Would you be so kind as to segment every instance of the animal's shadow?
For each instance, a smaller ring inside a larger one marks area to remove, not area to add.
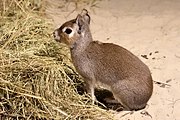
[[[105,89],[95,89],[95,94],[96,98],[100,103],[98,103],[99,106],[105,109],[109,110],[109,109],[117,111],[123,111],[124,110],[122,105],[114,99],[112,92],[109,91]],[[102,106],[105,105],[107,107]],[[103,105],[99,104],[102,103]]]
[[[96,104],[100,107],[107,110],[123,111],[123,109],[122,105],[115,100],[113,96],[112,92],[109,91],[105,89],[95,89],[95,95],[98,102],[94,103]],[[78,94],[82,95],[83,94],[86,92],[83,82],[82,84],[78,84],[78,86],[76,86],[76,88],[78,92]]]

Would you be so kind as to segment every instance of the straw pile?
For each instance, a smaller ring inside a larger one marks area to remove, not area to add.
[[[40,119],[47,120],[52,119],[56,120],[67,119],[91,119],[95,120],[99,119],[103,119],[103,120],[112,118],[111,114],[95,105],[91,105],[91,99],[84,94],[80,95],[77,88],[83,84],[82,79],[75,71],[71,62],[68,49],[64,46],[57,43],[53,40],[52,32],[53,32],[52,24],[44,17],[40,15],[42,6],[40,0],[1,0],[0,3],[0,69],[0,119],[6,120],[23,119]]]

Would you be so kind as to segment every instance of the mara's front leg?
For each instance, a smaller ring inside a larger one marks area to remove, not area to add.
[[[96,100],[96,98],[94,92],[95,90],[95,86],[94,81],[86,78],[84,79],[85,83],[85,86],[87,93],[91,96],[92,100],[92,104],[94,104]]]

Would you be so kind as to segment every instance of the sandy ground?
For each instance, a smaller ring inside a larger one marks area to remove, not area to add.
[[[132,52],[148,65],[152,73],[153,78],[156,83],[154,83],[154,91],[146,109],[141,111],[134,112],[131,114],[125,114],[129,112],[116,112],[115,118],[123,120],[180,120],[180,110],[179,112],[180,104],[180,11],[180,0],[105,0],[97,3],[99,7],[95,7],[85,6],[85,8],[90,10],[91,20],[91,29],[94,40],[98,40],[104,42],[110,42],[115,43],[126,48]],[[51,0],[49,7],[46,11],[48,16],[54,21],[54,27],[56,28],[66,21],[71,19],[75,17],[81,10],[84,6],[78,6],[78,10],[74,11],[75,6],[72,4],[70,4],[64,8],[60,9],[61,5],[60,1],[56,0]],[[147,111],[149,115],[145,115]]]

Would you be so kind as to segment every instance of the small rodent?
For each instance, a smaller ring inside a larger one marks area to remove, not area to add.
[[[93,100],[96,100],[94,93],[94,88],[97,86],[101,86],[111,91],[115,99],[122,104],[125,110],[139,110],[145,108],[146,105],[152,94],[153,90],[153,83],[151,74],[149,69],[141,60],[126,49],[120,46],[110,43],[102,43],[97,41],[93,41],[93,40],[89,26],[90,24],[90,17],[87,10],[83,9],[80,15],[79,13],[76,18],[64,23],[62,26],[54,31],[54,36],[56,41],[65,43],[69,46],[73,63],[77,71],[84,79],[86,86],[87,91],[91,96]]]

